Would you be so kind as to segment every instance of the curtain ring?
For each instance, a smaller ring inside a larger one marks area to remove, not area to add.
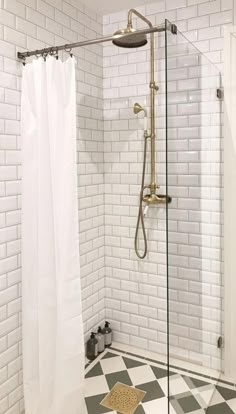
[[[52,52],[52,57],[53,55],[56,59],[57,61],[59,57],[58,54],[58,49],[57,49],[53,51]]]
[[[40,51],[36,50],[34,55],[37,59],[42,56],[40,55],[42,54],[38,53]]]
[[[73,53],[71,52],[72,50],[72,48],[67,47],[67,44],[65,47],[65,51],[70,54],[71,57],[73,57]]]

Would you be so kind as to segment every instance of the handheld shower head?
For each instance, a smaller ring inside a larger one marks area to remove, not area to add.
[[[133,110],[135,115],[136,114],[137,114],[142,111],[146,112],[144,108],[138,103],[136,102],[134,105]]]
[[[140,104],[136,102],[133,107],[134,114],[138,114],[138,113],[143,111],[144,113],[144,130],[147,131],[147,110],[140,105]]]

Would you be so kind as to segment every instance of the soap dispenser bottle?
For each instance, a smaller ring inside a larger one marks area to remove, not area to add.
[[[90,338],[87,343],[87,352],[86,354],[88,359],[92,361],[93,360],[98,356],[98,342],[96,338],[95,333],[92,332]]]
[[[112,329],[110,328],[110,324],[107,320],[105,323],[105,325],[102,332],[103,332],[105,340],[105,347],[110,347],[112,344]]]
[[[102,353],[104,351],[105,347],[105,337],[102,331],[101,325],[100,327],[99,325],[98,330],[96,336],[96,338],[98,342],[98,353]]]

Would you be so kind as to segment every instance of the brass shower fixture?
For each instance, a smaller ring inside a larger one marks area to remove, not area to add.
[[[150,131],[148,131],[147,124],[147,112],[139,103],[135,103],[133,108],[135,115],[144,110],[145,117],[144,136],[144,154],[142,178],[138,218],[137,223],[135,237],[135,249],[137,256],[141,259],[145,258],[147,251],[147,240],[144,222],[144,214],[145,216],[149,205],[158,204],[165,204],[171,202],[171,198],[164,195],[157,194],[157,189],[160,188],[156,181],[155,162],[155,94],[159,89],[158,85],[155,82],[154,76],[155,72],[154,40],[154,33],[150,32],[150,81],[149,85],[150,91]],[[127,48],[134,48],[143,46],[147,44],[147,39],[146,34],[141,34],[137,33],[137,35],[119,37],[119,35],[123,35],[133,33],[137,30],[133,29],[133,24],[132,20],[134,15],[141,19],[151,28],[153,28],[151,21],[134,9],[130,9],[128,13],[128,21],[126,29],[121,29],[114,33],[118,37],[112,41],[117,46]],[[145,185],[146,160],[147,150],[147,142],[150,138],[151,166],[151,179],[149,185]],[[138,234],[140,222],[142,228],[144,243],[144,252],[140,254],[138,247]],[[143,203],[146,203],[145,214],[143,210]],[[143,193],[147,190],[146,194]]]
[[[150,85],[149,83],[150,91],[150,122],[151,120],[150,128],[150,132],[149,136],[151,143],[151,181],[148,187],[150,190],[150,195],[155,194],[157,189],[159,187],[156,182],[155,169],[155,92],[159,90],[158,84],[156,85],[154,77],[155,67],[154,44],[154,33],[150,33]],[[147,44],[147,38],[145,34],[143,35],[137,34],[137,36],[130,36],[114,39],[113,42],[116,46],[127,48],[134,48],[143,46]],[[135,15],[142,20],[152,29],[153,26],[150,20],[149,20],[135,9],[130,9],[128,13],[128,21],[126,29],[120,29],[113,34],[116,35],[122,35],[131,33],[135,33],[135,29],[133,27],[133,15]],[[134,113],[138,113],[143,110],[146,114],[146,111],[142,108],[140,104],[136,103],[134,106]],[[150,200],[152,200],[152,205],[156,199],[156,203],[163,202],[157,197],[151,197]],[[148,199],[145,201],[149,203]]]
[[[135,103],[133,108],[134,114],[138,114],[139,112],[144,111],[145,113],[145,109],[138,103]]]
[[[157,194],[153,193],[148,194],[142,195],[142,201],[143,201],[149,205],[150,204],[166,204],[166,202],[170,203],[171,202],[171,198],[164,195]],[[133,107],[134,114],[138,115],[137,114],[143,111],[145,115],[144,116],[145,121],[144,128],[144,138],[147,139],[152,137],[148,134],[147,129],[147,112],[145,108],[138,103],[136,102]],[[150,185],[143,187],[142,191],[147,188],[151,189],[151,185]],[[156,183],[156,188],[161,188],[157,185]]]
[[[127,27],[123,29],[120,29],[114,33],[114,36],[118,36],[117,38],[113,40],[113,44],[114,44],[119,47],[130,48],[134,48],[143,46],[147,44],[147,39],[146,34],[141,34],[137,33],[136,35],[119,38],[119,35],[123,35],[133,33],[137,32],[136,31],[133,27],[132,20],[133,14],[134,14],[148,24],[148,26],[152,28],[153,26],[151,22],[144,16],[136,10],[134,9],[130,9],[128,13],[128,20]]]

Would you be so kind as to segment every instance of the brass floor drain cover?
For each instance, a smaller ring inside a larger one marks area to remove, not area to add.
[[[122,414],[133,414],[140,403],[144,397],[146,393],[143,391],[136,388],[133,388],[127,385],[121,383],[117,383],[107,395],[104,399],[100,404],[105,407],[114,410],[112,411],[117,411]]]

